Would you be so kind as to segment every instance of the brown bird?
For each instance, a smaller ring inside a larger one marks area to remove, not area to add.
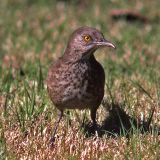
[[[115,48],[115,45],[105,39],[102,33],[98,30],[94,28],[88,27],[81,27],[74,31],[70,37],[68,44],[66,48],[62,57],[49,68],[48,76],[47,81],[47,87],[49,95],[52,101],[55,106],[60,112],[59,118],[54,129],[52,140],[53,140],[60,121],[63,115],[64,109],[90,109],[93,125],[96,125],[96,112],[103,98],[104,94],[105,75],[104,70],[100,63],[96,61],[94,53],[97,49],[105,46]]]

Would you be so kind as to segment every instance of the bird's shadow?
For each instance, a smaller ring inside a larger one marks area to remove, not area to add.
[[[138,131],[142,134],[147,133],[157,133],[159,136],[160,132],[160,128],[154,125],[151,126],[151,122],[153,117],[154,111],[154,109],[152,109],[152,111],[148,119],[149,120],[140,120],[134,117],[129,116],[122,108],[124,107],[120,104],[116,103],[108,104],[106,103],[102,105],[106,108],[107,108],[108,114],[105,119],[102,123],[102,125],[93,126],[92,123],[86,123],[82,125],[86,137],[89,137],[95,135],[95,133],[98,133],[98,136],[101,137],[104,135],[113,136],[113,137],[120,136],[122,135],[127,137],[132,134],[133,134]]]

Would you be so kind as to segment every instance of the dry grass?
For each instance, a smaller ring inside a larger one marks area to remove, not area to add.
[[[29,0],[20,1],[16,0],[2,2],[0,16],[0,38],[1,42],[0,47],[0,125],[0,159],[68,159],[72,160],[77,159],[149,159],[160,159],[160,153],[159,149],[160,145],[160,83],[160,59],[159,44],[160,38],[159,31],[159,2],[146,0],[129,2],[116,0],[109,2],[102,0],[101,2],[94,0],[91,7],[88,2],[62,2],[53,2],[40,0],[34,3]],[[68,38],[71,32],[76,28],[83,25],[93,26],[100,29],[108,39],[112,40],[117,46],[116,55],[110,50],[101,50],[96,53],[97,59],[103,64],[106,74],[106,93],[105,95],[106,103],[99,108],[97,115],[99,126],[98,132],[94,135],[86,134],[85,131],[92,132],[89,125],[89,111],[71,111],[69,115],[64,117],[57,132],[57,137],[53,147],[49,146],[49,141],[53,126],[57,116],[56,110],[49,99],[46,92],[45,79],[47,73],[48,67],[52,60],[55,60],[62,54]],[[129,23],[124,20],[117,21],[113,21],[109,15],[110,10],[115,8],[134,9],[138,11],[152,20],[150,23],[143,24],[139,22]],[[155,109],[150,126],[146,128],[146,122],[152,112],[153,108]],[[86,114],[85,128],[81,127],[84,117]],[[71,118],[71,126],[69,123]]]

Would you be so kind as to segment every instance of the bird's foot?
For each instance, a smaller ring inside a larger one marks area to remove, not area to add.
[[[100,127],[101,129],[100,125],[99,125],[96,123],[89,122],[86,124],[83,123],[82,126],[84,132],[87,138],[88,137],[95,136],[97,133],[99,137]]]
[[[55,139],[56,139],[55,136],[52,136],[50,140],[49,141],[49,145],[52,149],[54,147]]]

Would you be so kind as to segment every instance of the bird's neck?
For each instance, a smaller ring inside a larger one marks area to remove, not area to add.
[[[70,50],[67,48],[64,53],[63,58],[63,60],[70,62],[74,62],[73,63],[81,61],[91,61],[95,60],[94,54],[95,50],[91,50],[86,53],[80,53],[80,51],[78,50]]]

